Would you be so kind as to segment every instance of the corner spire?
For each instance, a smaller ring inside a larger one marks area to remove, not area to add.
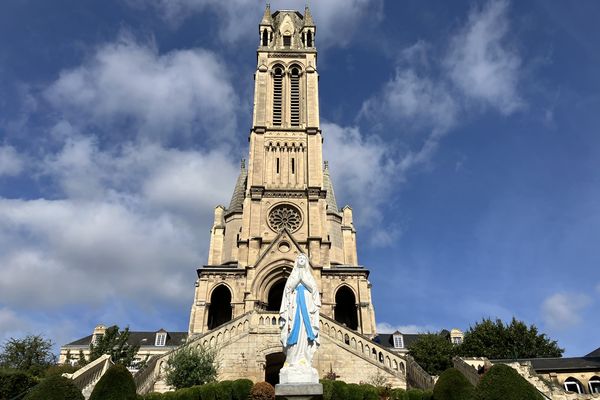
[[[272,26],[273,21],[272,20],[271,12],[270,7],[270,3],[267,3],[263,17],[260,23],[260,25],[263,25]]]
[[[304,22],[304,26],[313,27],[315,26],[309,7],[308,2],[305,7]]]

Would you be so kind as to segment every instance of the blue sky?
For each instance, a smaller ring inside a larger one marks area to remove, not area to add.
[[[338,203],[352,205],[359,234],[359,262],[370,269],[377,320],[381,331],[397,328],[409,332],[468,327],[483,317],[520,318],[557,339],[568,355],[583,355],[599,346],[597,309],[600,304],[600,99],[598,1],[452,1],[330,0],[310,2],[317,27],[324,157],[330,161]],[[259,21],[265,4],[257,1],[177,0],[31,1],[7,0],[0,5],[0,329],[0,339],[41,332],[60,344],[88,334],[97,323],[127,325],[136,330],[187,330],[196,267],[206,262],[213,206],[228,203],[242,156],[246,158]],[[304,1],[273,1],[272,8],[304,8]]]

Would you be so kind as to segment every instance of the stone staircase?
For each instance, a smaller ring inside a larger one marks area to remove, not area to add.
[[[104,355],[71,374],[65,373],[63,376],[73,380],[73,382],[82,392],[86,400],[90,397],[94,387],[107,370],[114,364],[109,355]]]
[[[264,354],[280,351],[278,318],[279,314],[275,312],[252,311],[238,317],[215,329],[198,336],[192,337],[181,347],[151,360],[146,367],[138,372],[135,377],[138,393],[143,394],[152,391],[162,392],[170,390],[163,378],[165,364],[171,354],[184,347],[191,346],[211,348],[217,350],[222,365],[236,365],[237,369],[220,370],[220,379],[235,379],[242,375],[247,376],[243,366],[254,363],[262,364],[264,370]],[[316,355],[315,365],[322,375],[332,369],[336,372],[341,372],[341,380],[361,372],[364,381],[368,380],[368,376],[353,363],[340,362],[348,358],[339,352],[348,353],[362,361],[365,368],[383,375],[389,383],[397,387],[407,387],[407,373],[411,386],[429,389],[435,384],[435,378],[429,375],[409,356],[399,355],[372,341],[367,337],[345,327],[321,314],[320,319],[321,347]],[[258,356],[253,359],[248,357],[244,358],[243,350],[248,348],[248,340],[255,344]],[[265,379],[257,376],[254,380]]]

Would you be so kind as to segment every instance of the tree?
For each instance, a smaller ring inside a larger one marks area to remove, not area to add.
[[[528,327],[524,322],[516,320],[513,316],[511,323],[506,325],[499,319],[494,320],[485,319],[471,327],[465,334],[463,343],[458,347],[458,355],[468,357],[486,357],[490,359],[506,359],[548,357],[561,357],[565,349],[559,348],[557,342],[550,339],[544,334],[540,334],[534,324]]]
[[[37,376],[42,375],[44,370],[49,366],[56,363],[56,357],[52,352],[53,343],[49,340],[40,335],[29,335],[22,339],[9,338],[4,345],[0,357],[0,365],[6,368],[10,368],[28,372]]]
[[[409,353],[421,367],[431,375],[438,375],[452,366],[452,358],[455,354],[455,348],[446,337],[440,334],[428,333],[419,337],[419,339],[409,346]]]
[[[202,385],[216,380],[218,367],[216,361],[216,353],[201,346],[197,348],[188,346],[182,348],[170,356],[167,361],[166,370],[166,383],[178,389],[189,387],[196,385]]]
[[[115,325],[106,329],[105,333],[94,343],[90,344],[90,357],[89,362],[93,361],[105,354],[110,355],[113,362],[117,364],[121,364],[127,367],[131,365],[139,349],[139,345],[131,345],[127,343],[130,333],[128,328],[122,331],[120,331],[118,326]]]

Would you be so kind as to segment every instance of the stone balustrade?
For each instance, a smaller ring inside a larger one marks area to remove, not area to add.
[[[109,368],[114,364],[109,355],[104,355],[90,363],[71,374],[63,374],[64,377],[71,379],[77,388],[82,391],[85,398],[88,399],[91,394],[91,391],[95,385]]]

